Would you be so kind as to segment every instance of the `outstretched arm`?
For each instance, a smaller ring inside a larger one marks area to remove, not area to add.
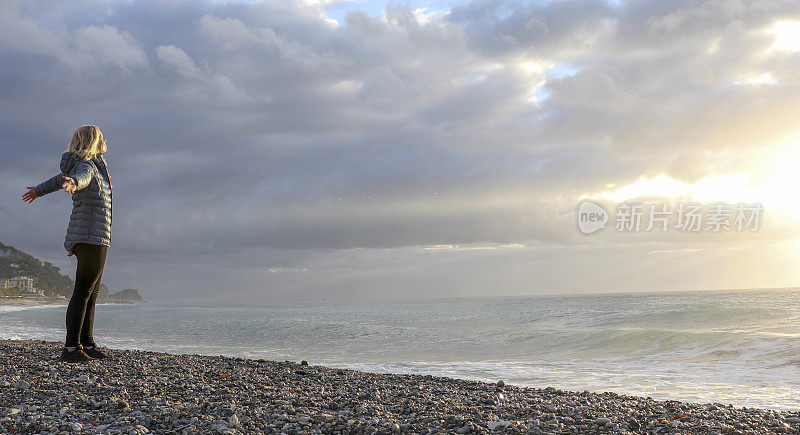
[[[64,180],[62,178],[64,174],[60,173],[56,175],[41,183],[35,187],[35,191],[36,197],[40,197],[45,195],[56,191],[61,189]]]
[[[42,183],[36,186],[27,186],[28,191],[22,195],[23,200],[29,203],[39,197],[63,188],[69,193],[73,193],[86,187],[91,180],[91,164],[87,161],[81,161],[75,166],[74,171],[71,171],[71,176],[67,176],[62,173],[54,176]]]
[[[41,196],[64,188],[67,192],[74,193],[76,185],[75,180],[62,174],[59,174],[36,186],[27,186],[28,191],[22,195],[23,201],[31,203],[37,198]]]

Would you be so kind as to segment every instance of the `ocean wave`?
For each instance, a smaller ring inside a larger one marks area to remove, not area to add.
[[[32,305],[28,306],[22,305],[0,305],[0,314],[8,312],[13,312],[29,310],[36,309],[43,309],[57,307],[66,307],[66,305],[60,304],[50,304],[48,305]]]

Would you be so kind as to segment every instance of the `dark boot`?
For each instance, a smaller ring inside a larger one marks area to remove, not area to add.
[[[87,355],[92,358],[99,359],[107,358],[107,355],[100,350],[97,346],[93,346],[91,347],[85,347],[83,348],[83,352]]]
[[[83,362],[91,360],[88,355],[83,352],[82,348],[79,346],[74,350],[70,351],[65,347],[63,348],[62,353],[60,359],[67,362]]]

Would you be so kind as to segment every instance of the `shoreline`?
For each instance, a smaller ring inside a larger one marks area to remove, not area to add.
[[[69,299],[56,298],[50,297],[37,298],[15,297],[0,297],[0,307],[7,306],[30,307],[56,305],[69,305]],[[96,305],[107,304],[135,304],[132,302],[105,300],[101,301],[96,301]]]
[[[68,364],[57,360],[63,343],[38,340],[0,340],[0,429],[20,433],[86,432],[93,433],[337,433],[345,434],[366,433],[584,433],[800,433],[800,412],[736,407],[718,403],[693,403],[617,394],[565,391],[549,387],[542,389],[427,375],[383,374],[293,362],[220,356],[191,355],[109,348],[110,359]]]
[[[49,297],[37,298],[15,297],[0,297],[0,307],[5,306],[30,306],[53,305],[66,305],[69,303],[69,299],[65,299]]]

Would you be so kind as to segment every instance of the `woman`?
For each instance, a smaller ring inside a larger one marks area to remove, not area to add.
[[[66,342],[60,358],[65,361],[87,361],[91,358],[104,358],[108,357],[95,345],[92,333],[96,298],[99,291],[107,250],[110,245],[111,229],[112,187],[105,159],[102,154],[107,151],[107,144],[99,128],[94,125],[83,125],[74,132],[67,151],[62,154],[60,166],[62,172],[34,187],[30,185],[22,196],[24,201],[31,203],[37,198],[62,188],[72,194],[73,208],[64,244],[69,256],[76,254],[77,266],[74,290],[66,311]]]

